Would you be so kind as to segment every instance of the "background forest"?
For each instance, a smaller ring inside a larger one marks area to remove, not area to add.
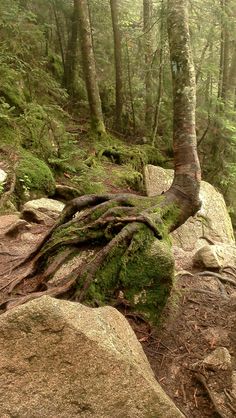
[[[92,42],[90,50],[93,67],[92,79],[88,81],[83,52],[85,45],[78,0],[39,0],[35,2],[28,0],[1,0],[0,9],[0,118],[1,158],[11,166],[16,166],[17,174],[14,187],[16,192],[15,203],[19,204],[31,196],[54,193],[55,185],[54,177],[61,177],[77,187],[81,194],[103,192],[106,187],[106,168],[103,163],[110,160],[124,165],[125,170],[119,172],[114,180],[121,186],[142,191],[142,167],[147,162],[171,168],[173,159],[172,146],[172,88],[166,25],[166,2],[162,0],[105,0],[89,0],[88,22],[91,28]],[[221,190],[225,197],[234,223],[236,223],[236,198],[235,194],[236,170],[236,124],[235,111],[236,73],[236,6],[234,0],[190,0],[190,25],[192,46],[196,71],[197,93],[197,127],[198,149],[203,171],[203,178]],[[94,90],[101,101],[101,109],[91,106]],[[91,80],[95,83],[89,87]],[[100,118],[101,125],[96,122]]]

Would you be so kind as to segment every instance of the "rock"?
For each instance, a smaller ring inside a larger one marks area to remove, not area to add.
[[[88,418],[155,418],[179,418],[184,416],[164,392],[155,379],[146,357],[131,328],[124,317],[112,307],[93,309],[78,304],[45,296],[3,314],[0,318],[0,366],[1,374],[0,397],[0,416],[18,416],[22,418],[54,417],[63,418],[83,417]]]
[[[50,226],[53,222],[53,221],[52,217],[48,216],[47,214],[35,209],[23,209],[21,213],[21,217],[27,221],[29,222],[46,225],[46,226]]]
[[[227,211],[226,205],[223,197],[213,186],[202,180],[200,191],[200,198],[202,202],[202,206],[195,216],[190,218],[180,227],[172,233],[173,243],[186,251],[190,251],[197,249],[206,244],[207,240],[214,242],[223,243],[231,245],[235,243],[231,220]],[[147,165],[144,171],[144,175],[147,194],[148,196],[152,196],[160,194],[168,189],[172,182],[174,173],[173,170],[168,170],[155,166]]]
[[[19,215],[17,214],[10,214],[6,215],[1,215],[0,218],[0,234],[4,234],[14,223],[16,223],[19,218]]]
[[[207,268],[222,268],[228,266],[234,266],[236,263],[236,247],[232,245],[222,244],[216,245],[206,245],[200,248],[195,254],[193,258],[194,264],[199,264]]]
[[[23,207],[23,212],[26,210],[36,210],[42,212],[55,219],[57,218],[64,208],[65,204],[59,201],[47,198],[39,198],[41,199],[37,199],[26,202]]]
[[[55,197],[57,197],[67,201],[77,197],[81,195],[78,189],[77,189],[73,187],[62,185],[58,185],[57,183],[55,191]]]
[[[0,183],[4,183],[7,178],[7,174],[4,170],[0,169]]]
[[[202,361],[203,366],[206,368],[217,371],[218,370],[228,370],[232,368],[231,356],[228,350],[224,347],[218,347]]]
[[[33,233],[29,232],[23,232],[25,233],[21,234],[21,238],[20,236],[21,241],[28,243],[34,243],[34,244],[41,239],[38,236]]]
[[[25,220],[21,219],[17,219],[10,227],[5,233],[6,236],[13,238],[17,236],[20,233],[29,229],[30,227],[30,225]]]

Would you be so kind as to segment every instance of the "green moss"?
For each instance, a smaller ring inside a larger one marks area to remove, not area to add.
[[[10,123],[4,122],[6,123],[1,123],[0,132],[0,139],[1,149],[5,150],[10,151],[9,147],[13,147],[16,152],[20,144],[21,136],[20,138],[20,133],[16,126],[13,130],[13,128]]]
[[[164,160],[162,156],[158,150],[154,147],[150,145],[127,145],[119,140],[112,138],[112,140],[108,137],[106,141],[96,145],[97,150],[100,157],[104,156],[108,158],[113,162],[120,165],[127,165],[131,166],[135,170],[141,172],[145,164],[163,165]]]
[[[157,321],[165,305],[173,284],[174,274],[174,260],[171,251],[171,247],[169,241],[160,241],[155,238],[151,230],[144,225],[140,225],[139,231],[134,236],[131,243],[127,246],[125,242],[111,250],[104,263],[96,274],[96,277],[89,289],[86,299],[91,305],[94,295],[99,303],[110,303],[118,291],[122,290],[125,298],[133,309],[146,315],[148,319],[154,322]],[[82,279],[86,280],[86,276]],[[80,282],[81,287],[83,282]]]
[[[114,179],[113,183],[118,186],[121,187],[128,187],[132,189],[132,190],[141,191],[143,190],[143,177],[141,173],[133,169],[132,166],[123,166],[124,170],[113,170],[112,176],[113,174]]]
[[[147,314],[151,320],[156,320],[166,303],[168,297],[172,286],[174,274],[174,260],[171,251],[170,243],[164,240],[159,240],[154,237],[152,232],[147,227],[143,225],[135,235],[129,248],[122,261],[122,268],[120,274],[120,278],[124,292],[125,298],[127,298],[137,310]]]
[[[42,196],[47,195],[52,195],[55,191],[55,181],[51,171],[44,161],[40,160],[28,151],[21,149],[20,154],[20,160],[16,172],[17,176],[16,187],[16,193],[19,200],[23,201],[33,197],[33,198]]]

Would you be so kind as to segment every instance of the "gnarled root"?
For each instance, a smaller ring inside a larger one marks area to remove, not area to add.
[[[168,232],[169,224],[166,220],[168,214],[164,205],[158,205],[158,198],[149,198],[133,195],[113,195],[95,196],[91,195],[74,199],[66,205],[61,215],[39,245],[19,265],[15,267],[13,272],[14,276],[8,284],[9,299],[3,303],[7,308],[11,308],[43,294],[60,295],[67,293],[73,288],[72,297],[79,301],[85,300],[86,298],[93,299],[93,292],[103,294],[105,300],[113,295],[116,290],[126,288],[130,298],[135,301],[135,292],[143,293],[141,298],[148,299],[146,295],[152,287],[159,290],[164,301],[171,287],[173,266],[172,257],[168,265],[169,271],[160,272],[159,265],[155,266],[157,256],[154,243],[161,242],[165,233],[165,224],[162,219],[163,216],[167,222],[166,232]],[[68,258],[91,245],[96,248],[96,253],[91,261],[75,269],[65,277],[58,285],[53,287],[50,281],[62,264],[66,262]],[[29,295],[17,297],[16,292],[22,282],[37,277],[37,288]],[[136,275],[141,275],[143,279],[134,280],[133,273],[134,270]],[[127,282],[126,274],[130,276],[132,284]],[[146,303],[151,307],[151,299]],[[155,277],[161,282],[157,285]],[[135,268],[140,262],[140,268]],[[159,264],[163,263],[159,259]]]

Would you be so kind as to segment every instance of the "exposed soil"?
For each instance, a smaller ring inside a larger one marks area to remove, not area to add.
[[[230,406],[226,411],[226,415],[218,415],[206,389],[196,378],[196,374],[193,368],[193,364],[201,360],[218,347],[227,347],[232,357],[234,371],[236,369],[236,288],[226,283],[222,294],[222,287],[214,277],[202,277],[198,276],[199,271],[194,271],[191,267],[192,255],[175,249],[176,265],[177,270],[182,271],[182,275],[177,276],[175,288],[170,301],[163,315],[162,323],[157,327],[152,327],[140,318],[126,312],[125,313],[143,347],[158,380],[164,389],[188,418],[213,418],[219,416],[233,418],[236,414],[234,410],[236,401],[231,396],[231,401],[225,396]],[[10,283],[12,267],[33,248],[46,232],[48,227],[35,224],[29,224],[14,238],[4,237],[4,232],[18,219],[18,215],[6,215],[0,217],[0,273],[7,272],[7,278],[0,277],[0,303],[7,299],[7,283]],[[232,395],[231,376],[227,372],[223,371],[215,377],[215,389],[221,393],[227,393]],[[16,291],[26,295],[35,284],[28,280]],[[206,381],[210,381],[214,372],[204,370]],[[191,275],[185,272],[191,270]]]

